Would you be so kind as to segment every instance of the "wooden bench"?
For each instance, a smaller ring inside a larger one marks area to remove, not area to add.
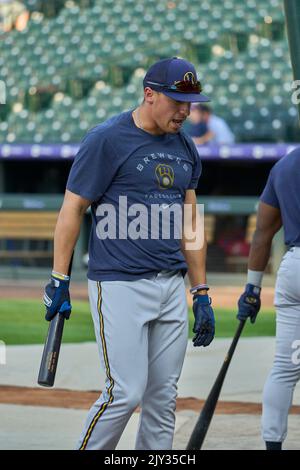
[[[58,212],[52,211],[0,211],[0,242],[2,246],[0,250],[0,259],[20,258],[24,259],[49,258],[53,257],[53,248],[52,243],[54,236],[54,231],[58,215]],[[28,246],[31,241],[49,242],[43,248],[31,249]],[[7,245],[13,241],[21,241],[23,246],[16,249],[13,246],[11,250]]]

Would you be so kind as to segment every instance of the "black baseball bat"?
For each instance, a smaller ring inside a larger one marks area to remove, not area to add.
[[[50,322],[47,337],[45,343],[42,357],[40,367],[38,378],[38,384],[45,387],[52,387],[54,384],[60,349],[63,333],[65,319],[63,315],[57,313],[54,318]],[[68,271],[68,275],[71,276],[73,257],[73,253],[70,262]]]
[[[240,322],[233,339],[222,366],[213,386],[205,402],[187,445],[186,450],[200,450],[201,448],[207,432],[216,407],[218,400],[226,374],[235,350],[236,346],[245,324],[245,320],[240,320]]]

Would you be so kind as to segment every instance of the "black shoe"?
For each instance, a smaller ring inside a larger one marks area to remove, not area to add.
[[[266,446],[266,450],[282,450],[282,442],[277,442],[267,441],[265,442]]]

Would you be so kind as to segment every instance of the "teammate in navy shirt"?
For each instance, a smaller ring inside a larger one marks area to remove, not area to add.
[[[282,260],[277,275],[274,304],[276,308],[276,348],[275,357],[272,369],[265,383],[263,395],[262,434],[267,450],[280,450],[287,434],[287,427],[288,413],[292,403],[294,388],[300,377],[300,291],[299,287],[300,269],[300,148],[297,148],[275,164],[271,171],[265,188],[261,196],[258,210],[256,230],[254,234],[249,257],[248,268],[248,276],[246,288],[239,300],[239,306],[238,319],[245,320],[249,317],[254,324],[261,305],[260,296],[263,274],[269,259],[273,237],[282,225],[284,230],[285,243],[288,249]]]
[[[70,172],[64,202],[58,218],[54,243],[54,265],[51,281],[45,288],[46,319],[51,320],[56,313],[69,317],[71,310],[67,272],[84,213],[91,205],[92,225],[89,247],[88,283],[90,304],[101,362],[106,374],[105,389],[90,411],[78,445],[78,449],[115,449],[131,415],[137,406],[141,406],[140,420],[135,449],[171,449],[175,422],[176,386],[181,371],[187,343],[188,321],[185,288],[182,274],[188,272],[194,298],[193,310],[195,318],[193,342],[195,346],[208,346],[214,338],[214,316],[207,290],[205,266],[206,252],[205,239],[199,244],[198,236],[202,229],[198,224],[195,192],[201,172],[201,165],[197,151],[191,139],[184,134],[181,128],[190,111],[190,103],[209,100],[203,93],[193,65],[182,59],[172,58],[157,62],[148,71],[144,79],[144,102],[137,108],[114,117],[91,130],[83,140]],[[191,217],[187,219],[188,205],[192,206]],[[186,229],[195,234],[191,241]]]
[[[287,247],[300,246],[300,198],[299,194],[300,186],[300,172],[299,149],[296,149],[283,158],[275,164],[271,171],[265,188],[261,197],[261,201],[273,207],[280,209],[285,239],[285,243]]]

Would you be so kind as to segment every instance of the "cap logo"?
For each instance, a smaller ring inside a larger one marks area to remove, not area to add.
[[[195,76],[194,76],[193,72],[188,72],[186,73],[185,74],[183,80],[184,81],[190,82],[191,84],[195,84],[196,82]],[[175,85],[181,81],[177,81],[173,83],[175,84]]]

